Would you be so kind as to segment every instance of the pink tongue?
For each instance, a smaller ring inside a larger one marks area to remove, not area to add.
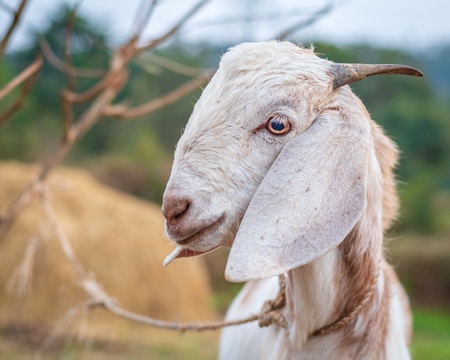
[[[169,265],[172,261],[178,258],[181,258],[190,257],[202,255],[212,251],[219,247],[221,245],[219,245],[207,251],[194,251],[189,249],[183,248],[179,246],[175,249],[167,256],[163,262],[163,266],[165,267]]]

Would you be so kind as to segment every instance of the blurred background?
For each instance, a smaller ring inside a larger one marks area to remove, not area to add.
[[[373,117],[402,150],[397,174],[401,208],[399,219],[387,235],[386,251],[410,297],[414,313],[414,336],[411,351],[414,359],[450,359],[450,27],[446,18],[450,12],[450,4],[447,0],[414,1],[324,1],[212,0],[207,2],[169,38],[156,47],[135,57],[128,65],[129,78],[113,102],[131,107],[159,98],[217,66],[226,49],[241,42],[284,38],[299,44],[314,44],[316,53],[335,62],[408,64],[422,70],[425,76],[419,79],[399,76],[371,78],[351,85]],[[62,161],[63,168],[52,170],[52,181],[66,184],[53,196],[56,212],[81,262],[125,308],[169,320],[213,320],[221,317],[240,287],[222,279],[227,253],[221,250],[199,259],[179,260],[165,270],[160,262],[172,249],[163,235],[162,218],[159,212],[162,196],[170,171],[174,147],[201,92],[197,88],[171,104],[126,121],[111,116],[95,123],[73,146]],[[44,52],[44,62],[38,78],[20,108],[0,125],[0,213],[4,212],[39,169],[36,164],[52,157],[64,131],[60,91],[70,85],[72,90],[81,93],[98,82],[98,78],[77,76],[74,85],[52,56],[62,63],[67,56],[67,29],[70,22],[70,55],[73,68],[106,71],[115,49],[128,41],[139,28],[141,43],[165,35],[198,1],[158,1],[146,27],[140,29],[139,22],[151,2],[134,0],[82,1],[29,0],[0,59],[0,90],[10,82],[40,54]],[[131,359],[216,359],[218,333],[184,334],[150,330],[119,321],[97,309],[67,321],[67,311],[85,298],[77,283],[77,279],[52,235],[46,234],[41,206],[34,204],[21,213],[0,244],[0,351],[2,359],[24,359],[38,353],[44,358]],[[0,1],[0,37],[6,34],[22,1]],[[29,269],[24,291],[18,291],[13,279],[27,260]],[[9,107],[22,92],[17,88],[1,98],[0,112]],[[73,114],[75,119],[89,109],[91,102],[74,105]],[[43,240],[32,242],[36,234]]]

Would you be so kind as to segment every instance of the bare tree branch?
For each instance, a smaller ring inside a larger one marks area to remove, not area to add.
[[[71,102],[76,103],[80,103],[88,101],[92,99],[96,96],[103,90],[113,81],[113,76],[108,75],[102,79],[90,88],[82,93],[76,93],[64,88],[62,92],[64,98]]]
[[[152,54],[153,55],[143,57],[139,57],[134,60],[139,66],[145,67],[150,62],[155,64],[158,66],[177,73],[188,76],[196,76],[205,70],[203,68],[199,68],[182,64],[167,58]]]
[[[279,35],[273,38],[280,40],[284,40],[295,32],[300,30],[314,23],[322,18],[333,10],[335,6],[333,2],[330,2],[313,14],[307,19],[303,19],[297,22],[293,25],[282,31]]]
[[[35,180],[30,182],[26,188],[22,192],[9,206],[5,214],[0,215],[0,241],[11,227],[13,222],[21,211],[30,204],[35,197],[39,190],[41,183]]]
[[[4,54],[9,40],[13,32],[17,26],[21,18],[24,9],[27,4],[28,0],[22,0],[18,8],[14,13],[13,19],[2,40],[0,43],[0,58],[2,58]]]
[[[24,70],[9,82],[4,88],[0,90],[0,101],[15,88],[39,71],[42,66],[43,62],[42,57],[39,56]]]
[[[137,25],[132,37],[132,38],[137,39],[139,38],[146,25],[147,25],[153,13],[158,2],[158,0],[153,0],[150,2],[147,0],[141,0],[141,2],[138,8],[138,12],[136,18],[140,18],[141,19],[137,21]]]
[[[75,75],[74,76],[75,71],[71,55],[71,42],[73,30],[74,25],[76,17],[76,13],[81,4],[83,0],[79,0],[74,6],[70,13],[68,21],[64,35],[63,45],[63,49],[65,68],[70,70],[66,71],[68,86],[69,91],[75,91],[77,84],[77,79]],[[64,89],[61,92],[61,103],[63,119],[64,129],[63,141],[68,141],[69,139],[71,126],[74,120],[73,117],[73,109],[72,102],[67,100]]]
[[[41,235],[35,234],[28,240],[24,255],[22,259],[16,267],[15,267],[11,277],[9,279],[5,288],[9,295],[15,293],[18,297],[22,297],[26,295],[31,295],[32,289],[33,267],[37,248],[42,239]]]
[[[58,220],[55,212],[51,202],[49,190],[47,187],[43,186],[41,189],[42,203],[45,214],[50,224],[51,228],[59,242],[66,258],[67,258],[74,269],[78,280],[84,281],[84,279],[90,279],[91,277],[80,262],[74,252],[66,233],[60,224]]]
[[[19,76],[31,68],[27,75],[29,77],[25,79],[25,83],[22,88],[20,93],[11,106],[8,107],[0,116],[0,126],[7,122],[8,119],[17,111],[21,108],[26,97],[33,87],[35,82],[37,79],[39,72],[40,67],[41,69],[42,63],[42,58],[38,56],[37,60],[33,63],[25,70]],[[0,225],[1,223],[1,217],[0,219]]]
[[[72,91],[76,89],[76,77],[74,74],[75,72],[73,68],[73,64],[71,54],[71,41],[73,30],[74,25],[76,17],[76,13],[81,4],[83,0],[79,0],[74,6],[69,15],[69,16],[64,35],[63,46],[63,52],[64,58],[65,68],[70,70],[66,72],[67,76],[68,84],[68,88]]]
[[[181,33],[186,33],[199,30],[206,27],[237,24],[241,24],[247,22],[251,23],[266,22],[273,22],[282,20],[286,20],[308,16],[306,17],[314,16],[317,10],[316,9],[311,14],[311,10],[304,7],[296,7],[284,11],[274,12],[275,11],[256,13],[251,17],[245,16],[238,16],[222,17],[213,19],[209,19],[201,22],[193,23],[185,28]]]
[[[70,91],[69,90],[63,89],[60,94],[61,105],[61,109],[63,118],[63,142],[65,143],[70,141],[70,136],[72,135],[71,131],[73,122],[74,121],[73,110],[73,104],[72,102],[68,100],[68,95],[67,97],[66,91]]]
[[[116,315],[127,320],[144,325],[162,329],[181,331],[203,331],[220,329],[224,327],[235,326],[259,320],[261,314],[255,314],[248,317],[236,320],[199,323],[182,323],[158,320],[144,315],[134,313],[118,306],[110,297],[101,299],[100,301],[92,301],[89,307],[102,307]]]
[[[162,68],[162,67],[151,64],[148,62],[143,61],[141,58],[136,58],[135,60],[134,58],[134,63],[147,73],[158,76],[159,75],[161,75],[163,69]]]
[[[41,37],[38,41],[43,54],[45,58],[54,68],[71,76],[81,77],[88,78],[98,78],[102,77],[106,74],[106,70],[96,69],[88,69],[72,67],[68,66],[54,54],[49,44],[45,38]]]
[[[103,115],[106,116],[114,116],[123,120],[127,120],[148,114],[169,105],[175,102],[189,93],[197,89],[201,86],[207,83],[216,70],[214,70],[205,73],[205,74],[194,79],[186,83],[166,94],[143,104],[130,109],[122,105],[116,105],[105,108]]]
[[[200,0],[166,33],[162,36],[158,38],[151,41],[145,45],[142,46],[137,49],[137,53],[140,53],[152,50],[153,49],[162,43],[166,41],[176,33],[177,33],[182,26],[201,9],[204,5],[211,0]]]
[[[108,113],[107,109],[111,109],[111,103],[117,96],[128,80],[128,72],[127,68],[130,61],[142,51],[152,49],[175,34],[182,26],[190,18],[209,0],[201,0],[190,9],[179,21],[175,26],[164,35],[141,48],[137,46],[138,36],[131,37],[127,43],[113,52],[111,58],[108,72],[71,67],[59,59],[52,51],[47,41],[41,37],[39,42],[45,58],[57,69],[76,77],[104,77],[101,81],[82,94],[76,94],[68,90],[61,93],[64,130],[62,138],[57,148],[43,163],[38,175],[17,197],[0,217],[0,240],[4,239],[5,235],[16,219],[21,210],[29,205],[53,168],[61,162],[77,141],[97,122]],[[195,89],[200,84],[207,81],[206,77],[201,77],[162,97],[131,111],[128,116],[136,116],[153,111],[175,101],[185,94]],[[85,101],[93,99],[92,105],[74,121],[71,109],[73,103]],[[148,20],[152,11],[152,5],[143,19]],[[117,111],[116,107],[114,113],[121,113],[125,110]]]

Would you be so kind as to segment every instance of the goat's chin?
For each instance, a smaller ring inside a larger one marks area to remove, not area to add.
[[[186,248],[179,246],[167,256],[163,262],[163,266],[167,266],[174,260],[178,258],[191,257],[203,255],[213,251],[219,247],[221,246],[219,245],[216,246],[207,251],[197,251]]]
[[[221,246],[226,246],[224,239],[225,230],[227,226],[226,221],[227,217],[225,213],[224,213],[214,221],[208,225],[203,227],[187,236],[180,238],[172,235],[170,231],[166,226],[166,235],[174,241],[178,246],[173,252],[166,257],[163,264],[166,266],[174,260],[178,258],[198,256],[211,252]]]

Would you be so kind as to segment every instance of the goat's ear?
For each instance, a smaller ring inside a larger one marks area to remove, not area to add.
[[[230,252],[225,274],[229,281],[240,282],[279,275],[291,269],[307,264],[337,246],[347,235],[361,216],[366,206],[366,197],[368,154],[370,139],[370,126],[368,121],[352,121],[334,111],[328,111],[319,116],[308,130],[287,143],[258,188],[245,214]]]

